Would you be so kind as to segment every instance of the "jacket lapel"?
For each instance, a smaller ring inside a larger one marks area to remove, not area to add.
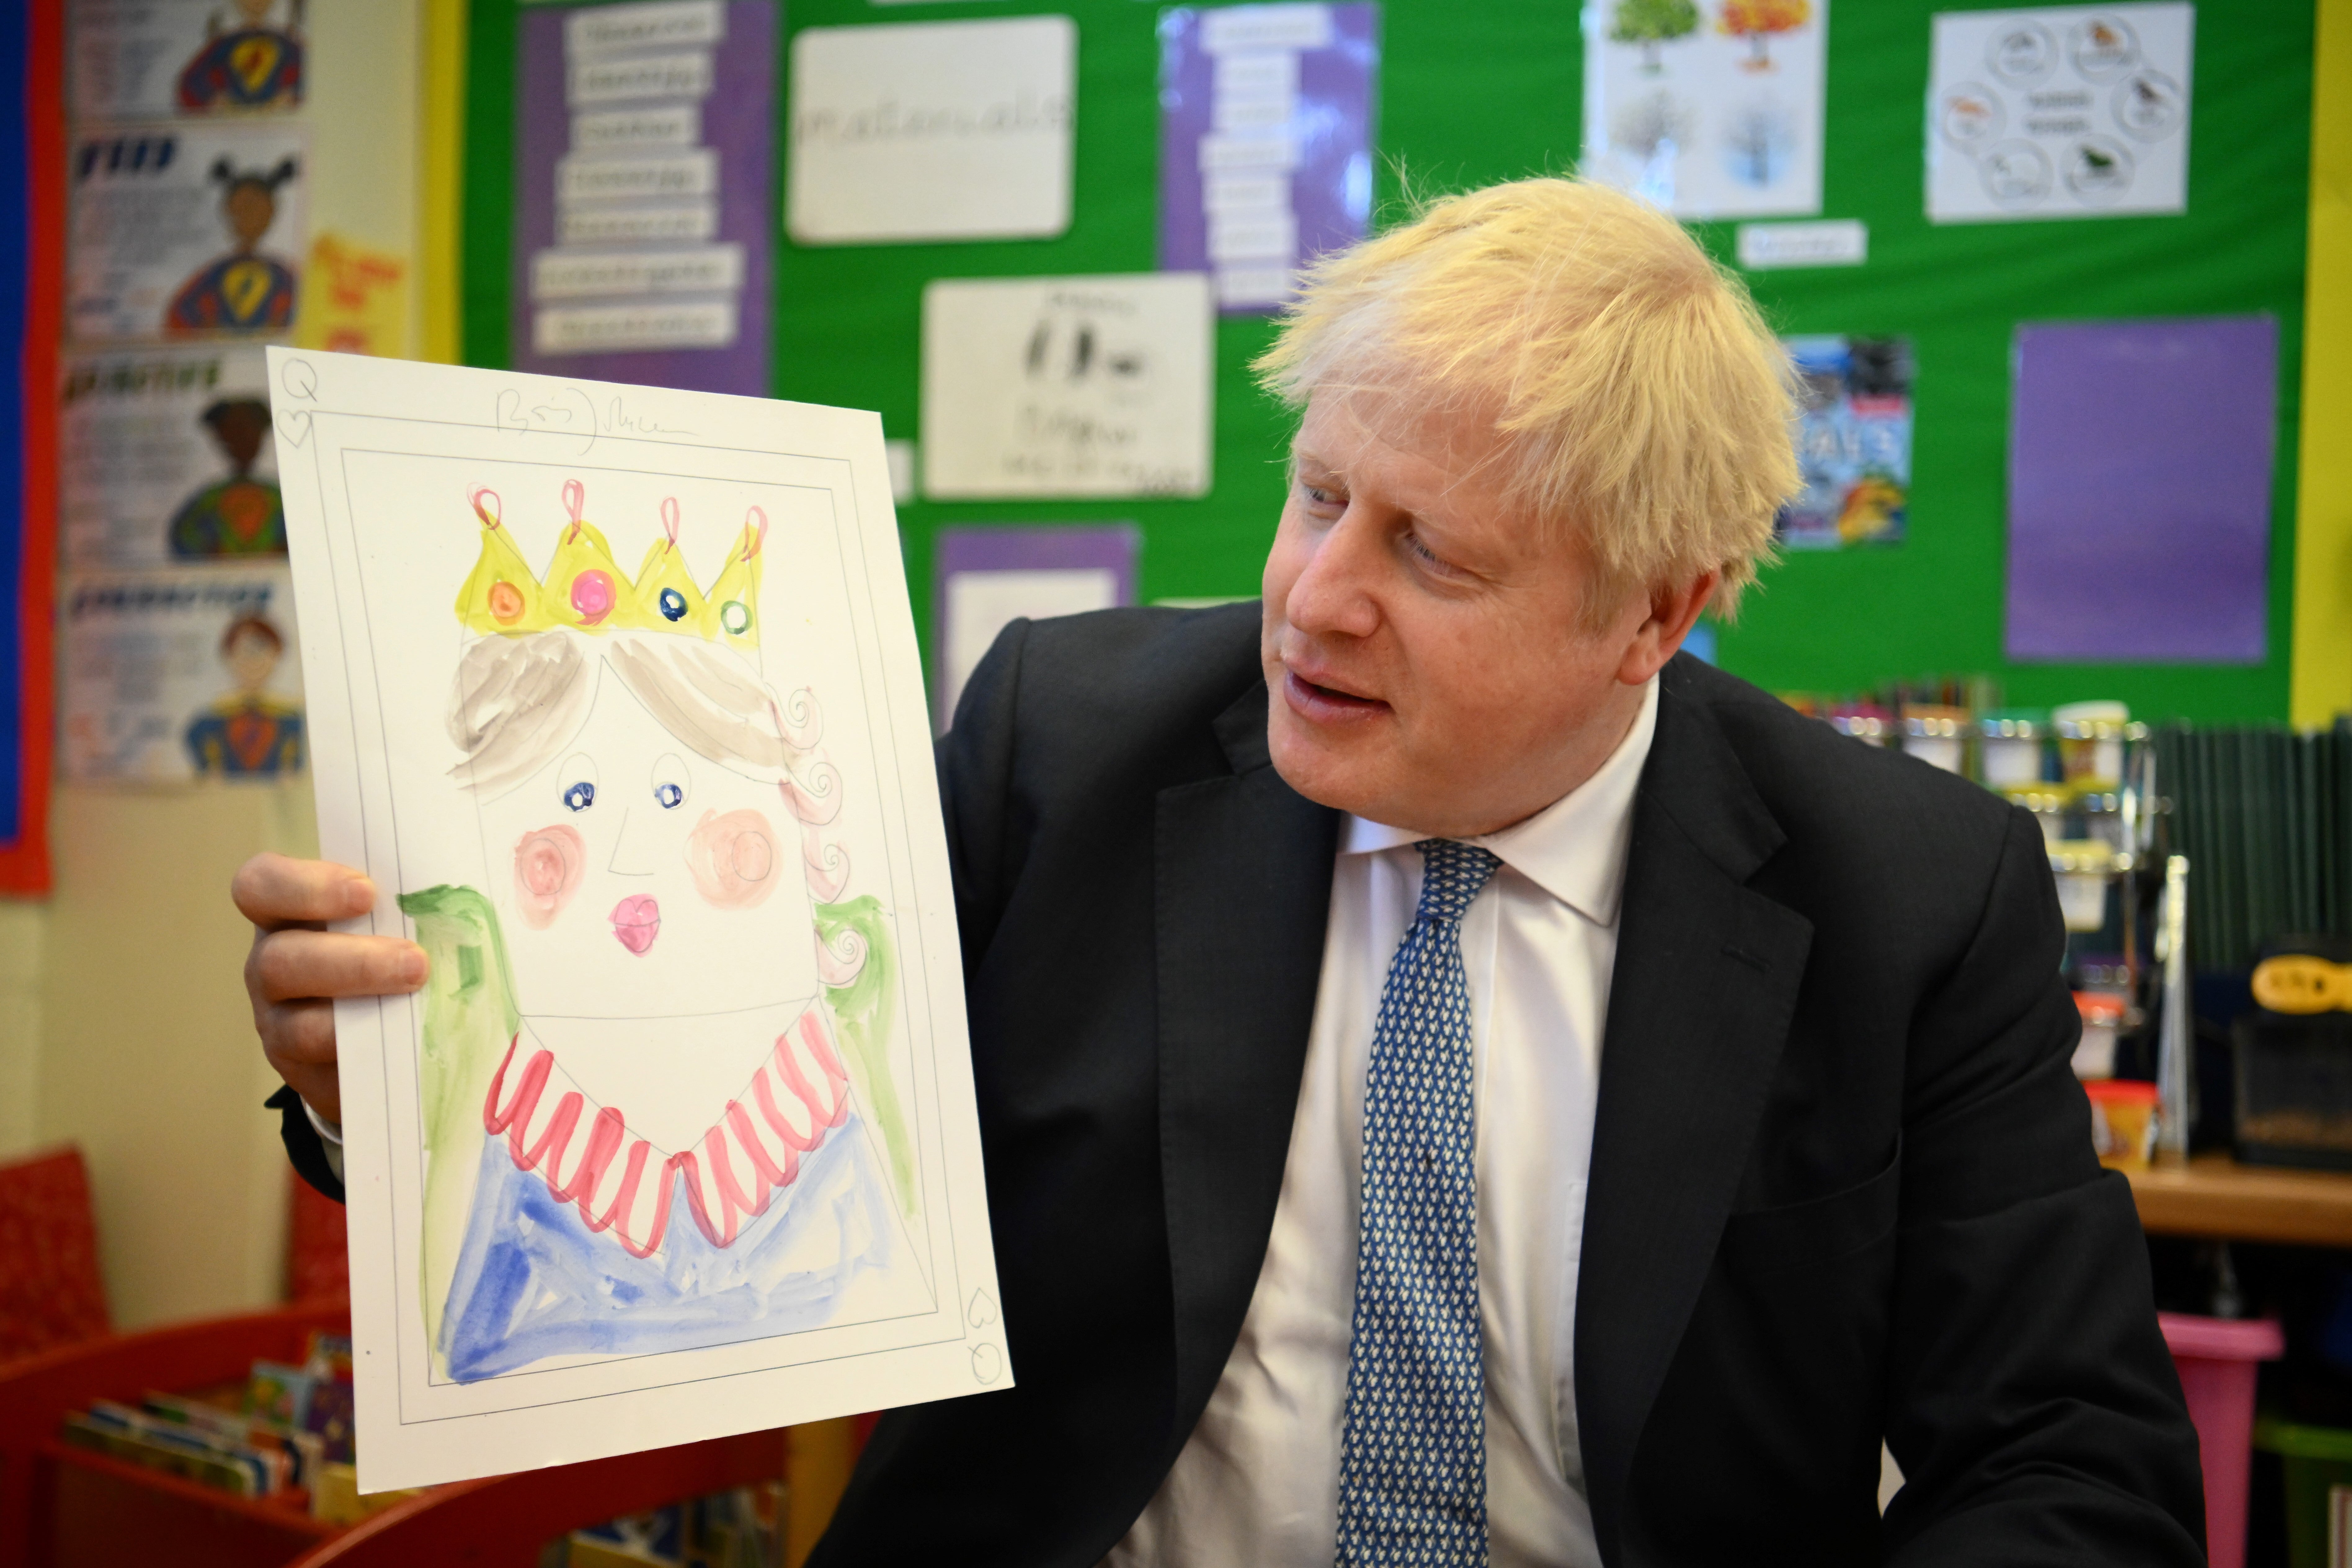
[[[1709,710],[1671,665],[1664,679],[1656,732],[1636,800],[1613,979],[1604,1037],[1578,1289],[1575,1375],[1580,1439],[1596,1535],[1605,1561],[1620,1562],[1624,1491],[1640,1433],[1712,1262],[1783,1045],[1811,939],[1811,922],[1745,885],[1784,839]]]
[[[1174,1310],[1176,1423],[1167,1455],[1171,1460],[1207,1403],[1237,1336],[1263,1263],[1283,1174],[1319,977],[1339,814],[1298,796],[1272,768],[1265,736],[1267,691],[1255,683],[1214,724],[1234,773],[1171,788],[1157,796],[1155,864],[1161,1157]]]

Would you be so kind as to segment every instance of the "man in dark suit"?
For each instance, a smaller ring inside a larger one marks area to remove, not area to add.
[[[1676,650],[1701,608],[1731,607],[1791,483],[1785,365],[1752,308],[1668,220],[1591,186],[1535,180],[1461,197],[1318,269],[1265,371],[1307,410],[1261,605],[1015,623],[972,677],[940,757],[1013,1389],[892,1413],[877,1430],[816,1562],[1007,1563],[2195,1563],[2202,1553],[2196,1444],[2158,1332],[2129,1191],[2092,1158],[2053,888],[2033,821],[1965,782],[1853,743]],[[415,981],[398,945],[280,931],[259,938],[249,973],[264,1042],[293,1089],[331,1117],[333,1066],[316,997]],[[348,872],[268,860],[240,875],[239,901],[265,930],[342,912]],[[318,1136],[289,1095],[286,1127],[299,1165],[319,1159]],[[1874,1503],[1883,1439],[1906,1478],[1883,1521]]]

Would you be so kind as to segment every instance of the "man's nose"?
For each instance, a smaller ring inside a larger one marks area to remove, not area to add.
[[[1286,597],[1285,618],[1293,628],[1310,635],[1369,636],[1377,626],[1380,613],[1371,593],[1378,568],[1380,540],[1377,527],[1362,509],[1351,504],[1338,521],[1311,543],[1306,563]]]
[[[655,820],[659,814],[643,806],[625,810],[621,827],[607,868],[613,873],[626,876],[650,876],[656,870],[658,851]]]

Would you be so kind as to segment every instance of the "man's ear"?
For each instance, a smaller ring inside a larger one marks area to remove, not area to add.
[[[1649,616],[1636,630],[1623,655],[1617,679],[1623,684],[1635,687],[1653,678],[1679,649],[1697,618],[1712,598],[1720,580],[1720,572],[1709,571],[1683,584],[1661,587],[1651,594]]]

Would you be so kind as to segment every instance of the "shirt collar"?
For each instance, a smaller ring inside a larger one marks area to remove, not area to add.
[[[1655,731],[1659,685],[1654,676],[1645,686],[1641,709],[1624,738],[1595,773],[1568,795],[1522,822],[1470,841],[1494,853],[1503,863],[1598,925],[1613,926],[1618,912],[1630,837],[1633,800]],[[1347,820],[1341,854],[1370,854],[1415,843],[1429,835],[1351,816]]]

